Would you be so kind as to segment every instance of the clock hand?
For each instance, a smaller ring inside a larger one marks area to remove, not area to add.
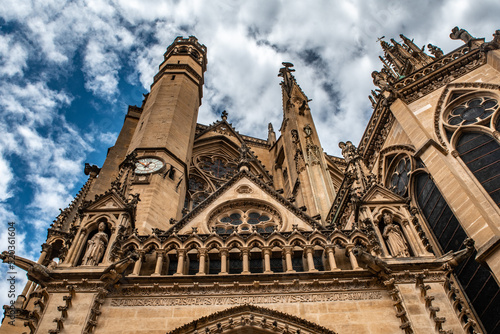
[[[146,167],[150,164],[147,165],[140,161],[138,161],[140,164]]]

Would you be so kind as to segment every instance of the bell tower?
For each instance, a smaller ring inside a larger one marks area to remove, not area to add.
[[[151,228],[166,229],[169,219],[179,219],[185,196],[188,165],[191,157],[199,106],[201,105],[202,91],[207,62],[206,47],[200,44],[194,36],[187,38],[177,37],[164,54],[164,61],[160,65],[150,91],[143,104],[143,110],[129,146],[128,154],[134,154],[137,160],[135,174],[130,187],[130,192],[140,194],[140,200],[137,210],[136,225],[139,231],[150,232]]]
[[[283,137],[285,150],[285,158],[289,167],[288,180],[298,206],[305,206],[309,215],[324,221],[335,195],[335,193],[330,175],[329,175],[325,158],[308,103],[310,101],[297,83],[293,75],[293,64],[284,62],[279,74],[283,79],[282,83],[283,111],[283,122],[280,130]]]

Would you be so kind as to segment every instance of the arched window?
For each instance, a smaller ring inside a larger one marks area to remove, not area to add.
[[[461,134],[456,143],[456,149],[460,157],[498,206],[500,206],[500,146],[495,139],[483,133],[475,132],[465,132]]]
[[[444,253],[459,250],[467,236],[442,195],[428,173],[422,172],[415,176],[415,198],[430,228]],[[455,270],[457,277],[488,333],[494,333],[500,330],[500,321],[498,317],[500,301],[500,289],[494,278],[488,269],[475,261],[476,251],[474,254],[465,261],[460,264]]]
[[[386,184],[389,189],[400,196],[405,197],[407,193],[409,178],[412,169],[410,157],[405,154],[396,157],[391,163],[388,170],[389,171],[386,178],[387,179]]]
[[[213,230],[218,234],[230,234],[234,232],[239,233],[271,233],[276,230],[280,230],[282,225],[280,216],[276,210],[267,205],[259,203],[237,202],[232,202],[216,210],[209,219],[209,230]]]
[[[474,91],[451,100],[446,107],[442,115],[442,123],[448,138],[451,139],[452,145],[465,165],[473,174],[477,180],[483,187],[497,205],[500,206],[500,145],[493,136],[499,117],[499,98],[496,92],[490,91]]]

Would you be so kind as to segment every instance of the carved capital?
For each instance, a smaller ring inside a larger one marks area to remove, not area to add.
[[[219,252],[221,256],[226,256],[226,258],[229,254],[229,249],[227,248],[221,248],[220,247]]]

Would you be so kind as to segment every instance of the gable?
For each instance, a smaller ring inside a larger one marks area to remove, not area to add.
[[[109,191],[102,195],[97,197],[95,201],[91,202],[85,209],[85,211],[112,211],[123,210],[127,209],[127,204],[124,198],[113,191]]]
[[[401,197],[389,190],[377,184],[368,190],[366,194],[362,197],[362,202],[367,203],[387,203],[391,202],[392,203],[396,202],[399,203],[406,201]]]
[[[274,224],[279,232],[287,232],[292,231],[295,225],[300,231],[312,231],[315,227],[321,227],[315,221],[279,195],[256,179],[245,172],[239,172],[227,186],[221,188],[197,207],[180,221],[174,227],[178,229],[178,234],[190,234],[196,228],[198,234],[208,234],[212,232],[211,227],[217,225],[216,221],[220,215],[231,212],[240,214],[242,220],[241,224],[248,227],[252,225],[249,221],[250,217],[250,213],[261,213],[261,215],[267,215]]]

